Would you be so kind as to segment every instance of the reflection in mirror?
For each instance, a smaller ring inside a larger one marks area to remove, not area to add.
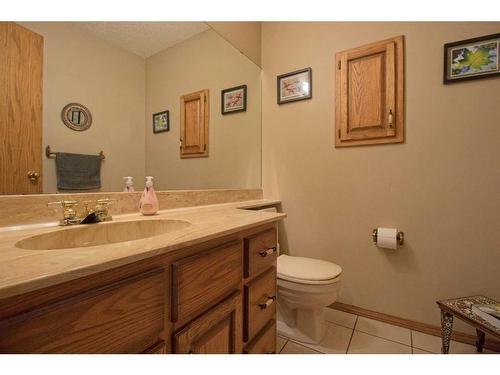
[[[92,122],[92,117],[90,112],[88,108],[81,104],[75,103],[70,103],[64,107],[61,113],[61,118],[64,124],[69,128],[73,130],[80,131],[87,130],[91,126]]]
[[[101,191],[124,191],[124,176],[133,176],[136,190],[143,190],[145,176],[153,175],[156,190],[228,188],[261,188],[261,69],[206,24],[202,22],[24,22],[15,25],[23,28],[26,32],[43,37],[42,49],[43,57],[40,67],[43,84],[43,109],[40,113],[42,133],[35,150],[27,150],[44,165],[37,170],[40,176],[37,181],[29,180],[26,185],[32,189],[23,188],[20,183],[13,183],[14,189],[5,189],[0,185],[0,194],[20,194],[37,192],[58,193],[58,179],[54,158],[47,158],[43,151],[49,144],[55,151],[75,154],[96,155],[102,150],[107,156],[101,163],[100,173]],[[185,141],[195,144],[202,142],[207,151],[205,157],[183,158],[180,151],[182,118],[186,120],[185,126],[190,132]],[[181,114],[181,97],[200,91],[207,92],[203,113],[207,116],[206,123],[194,122],[188,119],[199,119],[199,106],[190,106]],[[244,102],[231,104],[240,110],[223,113],[223,90],[246,86]],[[36,170],[24,164],[12,170]],[[9,138],[10,148],[18,147],[14,138]],[[25,63],[33,63],[33,56],[25,56]],[[28,136],[29,130],[21,129],[22,134]],[[18,180],[28,179],[24,173]],[[3,168],[0,174],[9,174]],[[11,75],[21,74],[10,71]]]

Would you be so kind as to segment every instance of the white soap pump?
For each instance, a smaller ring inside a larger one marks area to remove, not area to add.
[[[135,190],[133,186],[133,177],[131,176],[123,177],[126,181],[125,183],[125,187],[123,191],[124,192],[134,192]]]

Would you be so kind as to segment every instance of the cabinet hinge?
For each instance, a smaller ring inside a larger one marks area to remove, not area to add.
[[[338,64],[338,68],[340,71],[341,67],[341,62],[339,59]]]
[[[339,128],[338,133],[338,138],[341,138],[341,132]]]

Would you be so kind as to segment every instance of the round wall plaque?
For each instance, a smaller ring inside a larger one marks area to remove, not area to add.
[[[91,126],[92,122],[92,117],[90,112],[88,108],[81,104],[77,103],[70,103],[64,107],[61,113],[61,118],[64,124],[69,128],[76,131],[82,131],[87,130]]]

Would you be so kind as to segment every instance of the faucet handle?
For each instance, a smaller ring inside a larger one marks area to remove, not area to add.
[[[63,217],[60,221],[60,225],[76,224],[78,223],[77,212],[73,207],[79,204],[78,202],[73,200],[64,200],[56,202],[51,202],[47,203],[47,207],[52,208],[62,208]]]
[[[116,200],[118,199],[104,198],[102,199],[98,199],[97,202],[99,204],[105,204],[110,205],[118,201]]]
[[[95,210],[97,215],[99,219],[99,221],[107,221],[112,220],[112,216],[109,214],[108,210],[109,206],[110,206],[118,200],[116,199],[105,198],[103,199],[98,199],[97,201],[97,205]]]
[[[79,204],[77,203],[79,202],[72,200],[63,200],[61,201],[51,202],[47,203],[47,207],[52,208],[61,208],[72,207]]]

